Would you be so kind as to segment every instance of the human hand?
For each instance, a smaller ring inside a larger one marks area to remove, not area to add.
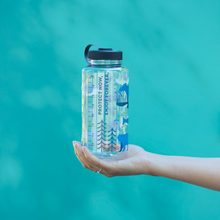
[[[123,154],[123,158],[115,159],[100,159],[93,155],[91,153],[87,147],[82,147],[81,143],[74,140],[73,144],[77,158],[78,158],[84,167],[92,171],[99,171],[101,167],[102,169],[100,173],[108,177],[134,175],[146,174],[151,175],[149,158],[151,155],[151,153],[147,152],[142,148],[138,146],[134,145],[130,145],[128,146],[128,150],[127,152],[119,153],[117,154]]]
[[[99,171],[101,167],[102,169],[100,173],[108,177],[145,174],[147,175],[160,176],[186,182],[207,188],[215,190],[220,191],[220,174],[219,170],[220,164],[220,158],[200,158],[192,157],[170,156],[166,156],[157,154],[149,153],[139,146],[133,145],[128,145],[128,151],[116,154],[118,159],[100,159],[93,155],[91,153],[87,147],[82,147],[80,142],[75,141],[73,142],[76,155],[84,167],[92,171]],[[122,157],[117,155],[124,155]]]

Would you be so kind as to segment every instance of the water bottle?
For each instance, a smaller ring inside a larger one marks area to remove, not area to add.
[[[115,51],[110,48],[101,48],[95,45],[90,44],[85,49],[84,55],[88,64],[82,71],[82,140],[81,138],[82,145],[88,147],[88,148],[92,154],[100,158],[116,158],[119,152],[124,152],[128,150],[128,123],[129,119],[128,115],[129,99],[129,81],[128,70],[122,66],[122,51]],[[96,46],[98,50],[90,50],[90,46]]]

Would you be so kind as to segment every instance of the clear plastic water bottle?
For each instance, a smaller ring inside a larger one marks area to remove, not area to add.
[[[110,48],[101,48],[97,46],[98,50],[89,50],[91,46],[96,46],[94,45],[88,45],[85,50],[85,58],[89,65],[82,70],[82,145],[88,147],[92,154],[100,158],[110,157],[114,158],[118,152],[123,152],[128,150],[128,125],[129,89],[129,81],[128,70],[124,67],[121,66],[122,62],[122,51],[114,51]]]

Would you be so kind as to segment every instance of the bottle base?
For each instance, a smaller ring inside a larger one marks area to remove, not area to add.
[[[91,151],[91,154],[99,158],[100,159],[107,159],[118,160],[126,158],[127,153],[126,151],[124,152],[105,152]]]

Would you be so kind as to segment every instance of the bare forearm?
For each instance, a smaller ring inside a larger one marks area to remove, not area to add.
[[[153,175],[166,177],[172,179],[178,180],[196,185],[215,190],[220,191],[220,158],[200,158],[190,157],[170,156],[166,156],[154,154],[149,154],[147,156],[152,176]]]

